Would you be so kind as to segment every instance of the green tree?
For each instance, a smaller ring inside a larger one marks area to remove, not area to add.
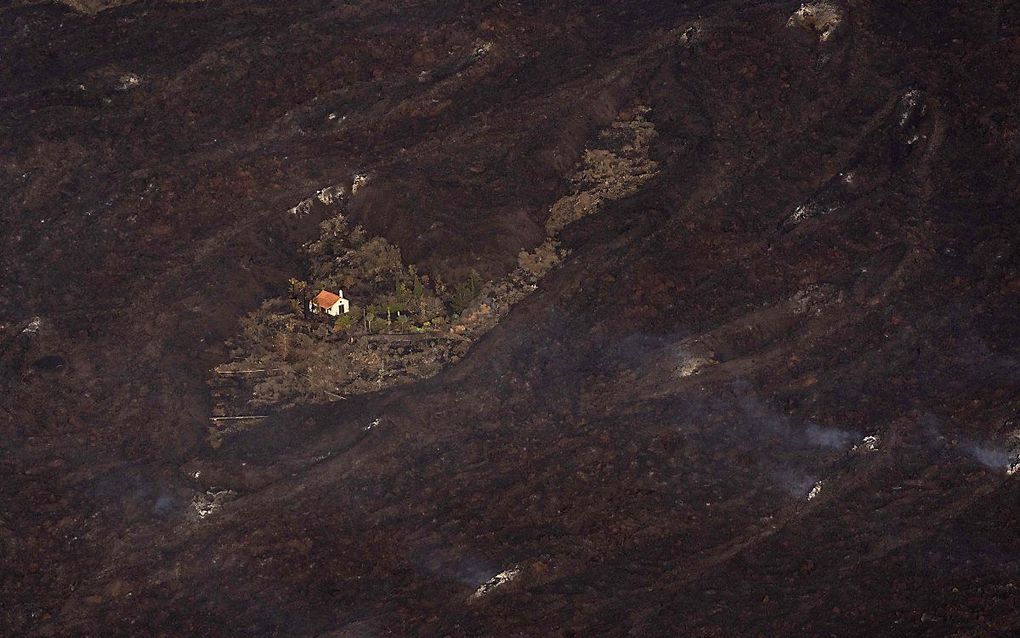
[[[346,240],[350,234],[349,227],[343,215],[324,220],[320,225],[320,234],[319,238],[307,246],[307,252],[313,256],[328,259],[342,254],[346,248]]]
[[[288,281],[289,287],[289,293],[291,297],[303,301],[309,293],[309,284],[305,281],[294,278],[290,278]]]
[[[451,304],[454,312],[461,313],[472,303],[481,291],[482,281],[480,274],[476,270],[472,269],[467,280],[457,285],[454,290],[451,300]]]
[[[290,308],[293,314],[298,315],[303,315],[306,302],[310,296],[310,287],[307,282],[291,277],[288,281],[289,286]]]
[[[365,308],[364,315],[365,328],[367,333],[371,334],[373,324],[375,321],[378,308],[375,304],[370,304]]]

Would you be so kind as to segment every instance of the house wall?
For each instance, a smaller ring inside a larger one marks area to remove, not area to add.
[[[345,313],[349,312],[349,301],[345,299],[341,299],[332,306],[327,310],[327,313],[332,316],[338,316]]]

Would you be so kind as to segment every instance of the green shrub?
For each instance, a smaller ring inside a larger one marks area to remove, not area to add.
[[[347,313],[338,317],[334,323],[333,328],[333,334],[339,334],[347,331],[354,325],[355,319],[351,313]]]

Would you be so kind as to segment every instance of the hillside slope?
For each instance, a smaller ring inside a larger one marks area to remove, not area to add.
[[[152,0],[88,15],[37,4],[0,10],[0,516],[0,633],[12,635],[441,636],[1015,635],[1020,629],[1020,536],[1017,532],[1020,371],[1018,212],[1020,13],[1011,3],[843,2],[799,11],[797,2],[352,2],[223,0],[183,5]],[[366,178],[344,207],[348,219],[399,248],[406,263],[455,283],[473,271],[498,280],[545,240],[558,201],[611,189],[612,172],[597,169],[599,134],[636,111],[654,128],[646,177],[556,231],[567,256],[454,364],[429,379],[333,402],[287,409],[210,447],[210,369],[224,361],[242,316],[285,291],[322,219],[287,212],[322,189]]]

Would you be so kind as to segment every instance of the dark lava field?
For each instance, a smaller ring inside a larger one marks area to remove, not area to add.
[[[545,637],[1018,636],[1020,623],[1020,4],[1008,1],[566,0],[143,0],[8,0],[0,5],[0,636]],[[374,391],[281,409],[210,444],[210,371],[227,359],[241,319],[287,289],[328,211],[298,204],[340,184],[345,218],[398,248],[405,263],[444,281],[499,280],[546,240],[554,203],[576,199],[578,213],[556,235],[565,257],[458,359],[433,376]],[[647,136],[647,159],[623,160],[633,145],[599,151],[630,124]],[[627,189],[613,190],[618,171],[643,172]]]

